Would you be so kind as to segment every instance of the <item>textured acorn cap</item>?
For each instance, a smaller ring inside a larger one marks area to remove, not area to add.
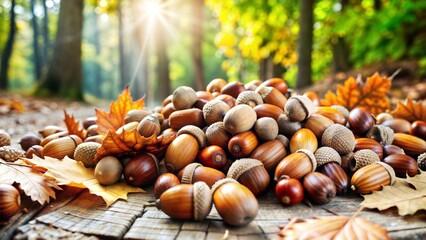
[[[295,152],[297,153],[303,153],[307,155],[312,164],[312,172],[314,172],[316,170],[317,166],[317,161],[314,154],[309,150],[307,149],[300,149]]]
[[[208,125],[212,124],[219,121],[222,121],[225,114],[230,108],[229,105],[222,101],[217,99],[213,99],[213,100],[207,102],[203,107],[203,116],[206,123]],[[223,111],[223,115],[221,115],[220,111]]]
[[[0,159],[2,159],[6,161],[7,162],[13,162],[20,159],[19,158],[26,156],[25,155],[25,151],[24,153],[21,149],[9,146],[2,146],[4,147],[0,147]]]
[[[74,155],[74,159],[83,163],[85,167],[90,168],[92,168],[96,166],[96,162],[94,161],[97,151],[101,145],[100,143],[94,142],[86,142],[79,144],[75,150]]]
[[[194,220],[199,221],[200,221],[206,218],[206,216],[210,213],[212,206],[212,195],[208,186],[205,182],[197,182],[193,184],[193,192],[194,216]]]
[[[269,95],[270,92],[272,91],[273,87],[267,86],[263,86],[261,87],[259,89],[259,86],[256,90],[257,92],[261,97],[263,102],[263,98],[264,98]]]
[[[392,128],[382,125],[375,125],[367,132],[366,137],[369,138],[376,140],[378,142],[383,145],[391,145],[394,139],[394,132]]]
[[[420,169],[425,171],[426,169],[426,152],[424,153],[419,155],[417,161],[418,165]]]
[[[380,159],[378,155],[373,151],[369,149],[363,149],[354,153],[352,157],[349,161],[349,167],[352,172],[354,172],[359,169],[363,167],[376,162],[380,162]]]
[[[212,186],[211,191],[211,195],[214,195],[214,192],[221,186],[227,183],[234,182],[232,183],[237,183],[239,184],[237,180],[230,178],[226,178],[222,179],[218,181]]]
[[[250,103],[254,103],[254,105],[258,105],[263,103],[263,100],[261,95],[260,94],[250,90],[248,91],[244,91],[239,94],[237,98],[235,103],[236,105],[240,104],[244,104],[251,105]]]
[[[396,179],[396,177],[394,169],[389,165],[383,162],[379,162],[381,161],[372,163],[373,164],[378,164],[385,168],[388,173],[390,177],[390,185],[393,185],[395,183]]]
[[[324,132],[322,136],[322,145],[330,147],[336,150],[340,155],[344,155],[348,153],[353,151],[355,147],[355,139],[354,135],[351,130],[340,124],[334,124],[330,126],[324,131]]]
[[[260,161],[256,159],[248,158],[242,158],[233,162],[228,171],[227,176],[228,178],[232,178],[233,179],[238,180],[239,177],[247,171],[255,167],[259,166],[263,166],[263,163]]]
[[[9,134],[5,131],[1,129],[0,130],[0,147],[5,146],[6,146],[10,145],[11,141],[11,138]]]
[[[316,110],[316,108],[313,102],[308,98],[304,96],[293,96],[288,99],[288,100],[285,105],[284,110],[290,121],[302,121],[310,117]],[[301,115],[302,110],[304,112],[304,116],[303,118],[299,118]]]
[[[182,134],[189,134],[196,138],[200,149],[204,148],[206,144],[206,137],[204,132],[203,131],[203,130],[196,126],[192,125],[188,125],[183,127],[178,131],[177,136],[178,136]]]
[[[319,167],[329,162],[335,162],[341,165],[341,158],[338,152],[332,148],[330,147],[320,147],[322,148],[318,148],[315,152],[315,157],[317,161],[318,167]]]
[[[192,163],[190,164],[189,164],[184,168],[181,181],[182,184],[192,184],[192,181],[195,170],[197,167],[202,166],[200,163]]]

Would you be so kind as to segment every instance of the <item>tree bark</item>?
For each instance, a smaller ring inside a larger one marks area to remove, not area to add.
[[[35,78],[37,82],[41,75],[41,64],[42,64],[40,51],[38,37],[39,39],[39,32],[38,27],[37,18],[35,14],[35,1],[37,0],[31,0],[30,4],[32,17],[31,22],[33,30],[33,59]]]
[[[43,24],[42,23],[43,29],[43,54],[43,60],[42,69],[44,69],[48,64],[49,55],[50,41],[48,23],[49,23],[48,16],[48,9],[46,4],[46,0],[42,0],[43,9],[44,13]]]
[[[192,28],[192,34],[193,40],[192,44],[193,64],[195,76],[195,86],[196,90],[200,91],[205,89],[204,83],[203,70],[202,53],[203,31],[203,22],[204,16],[203,12],[204,0],[195,0],[192,2],[193,6],[193,19],[194,25]]]
[[[349,59],[350,51],[350,50],[347,45],[344,37],[336,36],[332,36],[331,41],[333,60],[333,71],[334,73],[341,72],[349,70],[352,66],[352,65]],[[341,12],[345,11],[346,8],[349,3],[349,0],[342,0],[340,1],[341,5]]]
[[[300,27],[300,31],[298,41],[298,70],[297,75],[296,88],[302,88],[310,85],[312,81],[311,73],[312,73],[311,63],[312,61],[312,54],[313,32],[313,0],[299,0],[300,16],[299,23]]]
[[[120,83],[121,89],[125,89],[126,83],[129,78],[127,73],[128,71],[127,67],[125,50],[124,45],[124,30],[123,15],[122,10],[123,12],[122,5],[122,1],[118,1],[117,3],[118,23],[119,24],[118,29],[119,50],[120,70]]]
[[[16,16],[14,10],[17,1],[13,0],[11,2],[10,18],[10,22],[9,24],[10,28],[9,31],[8,38],[2,52],[0,66],[0,89],[6,90],[8,87],[8,71],[9,67],[10,59],[12,55],[14,41],[17,29],[16,22]]]
[[[95,49],[96,60],[94,68],[94,81],[96,86],[95,95],[99,97],[101,96],[101,94],[100,87],[102,83],[101,80],[101,68],[99,60],[100,58],[101,51],[100,34],[99,35],[100,30],[99,25],[98,14],[95,13],[94,19],[94,23],[93,42]]]
[[[37,90],[36,94],[41,95],[54,95],[69,99],[82,100],[82,91],[81,87],[82,73],[81,50],[83,18],[83,0],[75,0],[71,1],[61,1],[58,23],[58,28],[52,56],[46,75],[42,77],[42,82]]]

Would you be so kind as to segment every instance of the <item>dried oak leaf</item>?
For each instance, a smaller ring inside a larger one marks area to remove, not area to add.
[[[26,164],[20,160],[16,161],[13,163],[8,163],[0,160],[0,183],[3,183],[12,185],[14,182],[19,183],[19,188],[23,190],[26,195],[31,197],[32,201],[37,201],[41,204],[48,203],[50,202],[50,197],[55,198],[55,193],[54,189],[62,190],[57,184],[55,179],[44,174],[45,168],[36,168]]]
[[[124,118],[130,110],[137,109],[142,109],[144,106],[144,99],[142,98],[134,102],[131,96],[130,91],[127,86],[119,96],[116,102],[112,102],[110,105],[110,113],[103,110],[96,109],[96,113],[98,129],[97,130],[99,134],[104,135],[110,130],[115,131],[125,124]]]
[[[335,105],[341,105],[350,110],[356,107],[361,106],[366,107],[372,114],[378,114],[389,109],[390,105],[389,99],[387,96],[391,86],[391,79],[385,76],[381,76],[377,73],[367,78],[365,82],[361,80],[356,80],[355,78],[351,77],[346,80],[343,86],[339,84],[335,94],[330,91],[329,90],[320,104],[326,106]]]
[[[426,210],[426,172],[420,172],[422,173],[411,178],[407,176],[407,179],[397,178],[395,184],[391,186],[386,186],[380,191],[374,191],[372,194],[364,195],[363,194],[364,200],[360,205],[367,208],[377,208],[378,210],[382,210],[387,209],[393,207],[397,207],[399,215],[411,215],[415,213],[420,210]]]
[[[395,110],[393,112],[392,110],[392,115],[397,118],[402,118],[407,120],[411,122],[413,122],[417,120],[425,121],[426,123],[426,106],[425,104],[421,102],[417,102],[417,103],[410,98],[406,98],[405,102],[399,101]]]
[[[390,238],[385,229],[378,225],[376,225],[360,217],[334,216],[329,216],[327,217],[316,217],[312,219],[294,219],[281,230],[278,234],[284,239],[342,239],[340,240],[349,239],[390,239]]]
[[[73,135],[72,134],[76,135],[82,139],[83,141],[86,137],[86,131],[85,133],[84,129],[80,128],[80,121],[77,121],[74,117],[74,116],[67,113],[65,109],[64,111],[64,116],[65,114],[64,122],[67,128],[69,135]]]
[[[107,207],[119,199],[127,199],[127,194],[133,192],[143,192],[143,189],[130,186],[123,181],[121,181],[115,184],[107,186],[101,185],[96,179],[94,173],[94,169],[84,167],[83,164],[67,157],[61,160],[54,158],[46,157],[43,159],[35,156],[31,159],[24,159],[25,162],[31,165],[40,166],[46,168],[47,170],[45,174],[55,179],[59,185],[65,185],[82,188],[88,188],[91,194],[94,194],[103,198],[106,203]]]

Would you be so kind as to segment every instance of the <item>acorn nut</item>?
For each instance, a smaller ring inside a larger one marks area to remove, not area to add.
[[[0,184],[0,213],[1,221],[6,221],[9,219],[19,211],[21,202],[20,197],[19,191],[14,187],[10,185],[6,184]]]
[[[85,167],[89,168],[93,168],[96,166],[95,157],[96,154],[98,150],[102,145],[100,143],[94,142],[85,142],[80,144],[79,144],[75,150],[74,155],[74,160],[78,161],[83,163]]]
[[[290,152],[293,153],[300,149],[306,149],[312,152],[316,151],[318,146],[318,142],[316,137],[314,133],[310,130],[306,128],[302,128],[300,129],[294,133],[290,140]]]
[[[286,148],[280,140],[276,139],[274,140],[268,141],[261,144],[256,147],[252,152],[249,157],[252,158],[256,159],[262,162],[265,168],[268,172],[272,172],[283,158],[286,156],[287,152],[286,153]]]
[[[407,155],[403,154],[392,154],[383,159],[383,163],[384,162],[390,165],[394,170],[397,177],[406,178],[408,174],[408,176],[413,177],[418,173],[418,169],[419,167],[417,161],[413,158]]]
[[[304,191],[303,186],[299,180],[292,178],[287,177],[289,176],[283,176],[278,182],[276,185],[275,190],[275,194],[281,204],[285,206],[291,206],[300,203],[304,198]]]
[[[180,180],[182,184],[192,184],[196,182],[200,181],[204,182],[210,187],[216,182],[219,180],[226,178],[225,177],[224,173],[216,169],[208,167],[205,167],[198,163],[193,163],[189,164],[179,172],[177,176]]]
[[[236,135],[232,137],[229,141],[228,146],[228,150],[231,155],[235,158],[237,158],[248,157],[251,153],[257,146],[259,142],[256,136],[257,135],[250,131],[246,131],[248,132],[243,132]]]
[[[295,122],[300,122],[305,120],[311,116],[316,110],[316,108],[312,101],[308,98],[303,96],[293,96],[288,99],[285,105],[284,110],[290,121]]]
[[[178,185],[180,184],[180,182],[176,175],[175,175],[171,173],[162,173],[157,179],[154,185],[153,190],[154,197],[157,199],[160,198],[161,194],[168,189]]]
[[[198,154],[197,158],[198,160],[202,165],[216,169],[220,169],[224,167],[227,163],[227,156],[225,151],[220,147],[216,145],[211,145],[201,150]]]
[[[254,125],[257,119],[256,112],[250,106],[243,104],[234,107],[229,110],[226,114],[223,120],[224,126],[226,130],[232,134],[237,134],[243,132],[249,131]]]
[[[192,107],[197,100],[197,96],[195,91],[191,88],[186,86],[181,86],[177,88],[176,88],[172,96],[172,102],[175,109],[178,110],[188,109]]]
[[[159,167],[157,159],[155,156],[149,153],[142,153],[132,158],[125,164],[123,173],[126,181],[129,185],[136,187],[144,187],[154,183],[157,178],[159,174]]]
[[[352,152],[355,146],[355,137],[353,133],[349,129],[344,126],[340,124],[333,124],[326,129],[323,134],[321,140],[323,146],[327,146],[332,148],[336,150],[340,155],[344,155],[350,153],[348,152]]]
[[[384,186],[393,185],[396,180],[395,173],[392,167],[387,164],[383,162],[376,162],[361,168],[354,173],[351,179],[351,189],[356,192],[362,194],[367,194],[372,193],[372,191],[380,190]]]
[[[272,118],[268,117],[261,117],[263,118],[258,118],[254,126],[255,131],[260,140],[265,141],[273,140],[274,139],[278,136],[279,130],[277,122]]]
[[[285,175],[291,178],[301,179],[307,174],[314,171],[317,167],[317,162],[314,155],[311,151],[305,149],[301,149],[291,154],[282,159],[276,168],[274,178],[277,182],[281,177],[281,176]]]
[[[75,150],[78,145],[82,143],[82,142],[81,138],[75,135],[70,135],[68,136],[62,137],[51,141],[44,146],[42,152],[43,156],[48,156],[53,158],[62,159],[66,156],[71,157],[73,157],[74,153]]]
[[[117,182],[121,177],[123,170],[122,166],[119,160],[115,157],[111,156],[108,156],[101,159],[96,166],[94,172],[95,177],[100,184],[105,185],[111,185]]]
[[[336,189],[335,185],[331,179],[325,175],[321,173],[317,172],[311,172],[306,175],[303,180],[303,186],[307,194],[311,200],[318,204],[325,204],[331,201],[335,197],[336,193]]]
[[[248,158],[244,158],[235,161],[228,170],[227,177],[237,180],[240,183],[245,186],[256,196],[260,195],[261,193],[265,192],[269,185],[270,181],[269,174],[264,167],[261,161],[254,159]]]
[[[24,151],[26,151],[31,147],[35,145],[40,145],[41,141],[41,138],[35,134],[31,133],[27,133],[29,134],[24,135],[21,139],[19,143],[21,147]],[[0,141],[1,143],[1,139]]]

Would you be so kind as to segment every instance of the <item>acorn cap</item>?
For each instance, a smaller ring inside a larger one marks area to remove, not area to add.
[[[366,137],[369,138],[376,140],[378,142],[383,145],[391,145],[394,139],[394,132],[392,128],[382,125],[375,125],[367,132]]]
[[[355,147],[355,139],[354,135],[351,130],[340,124],[333,124],[326,129],[323,134],[322,137],[321,141],[323,146],[327,146],[332,148],[336,150],[340,155],[344,155],[348,153],[353,151]]]
[[[420,169],[425,171],[426,169],[426,152],[421,154],[420,154],[417,159],[417,162]]]
[[[376,162],[380,162],[380,159],[378,155],[373,151],[369,149],[361,149],[363,150],[356,151],[353,155],[351,159],[349,161],[349,167],[352,172],[354,172],[359,169],[363,167]]]
[[[229,169],[227,174],[227,178],[231,178],[237,180],[238,180],[239,177],[247,171],[255,167],[259,166],[263,166],[263,163],[260,161],[256,159],[248,158],[242,158],[233,162]]]
[[[206,137],[204,132],[203,131],[203,130],[196,126],[192,125],[187,125],[183,127],[178,131],[177,136],[181,135],[182,134],[189,134],[196,138],[200,149],[204,148],[206,144]]]
[[[284,108],[284,111],[291,121],[293,120],[291,115],[293,115],[290,113],[297,111],[299,107],[302,107],[305,114],[304,120],[303,118],[302,121],[307,119],[308,118],[314,113],[316,112],[316,107],[312,101],[308,98],[304,96],[298,95],[297,96],[293,96],[289,98]],[[293,101],[297,101],[298,102],[291,103]],[[293,104],[296,103],[299,102],[301,104]]]
[[[1,129],[0,130],[0,147],[5,146],[7,146],[11,144],[11,138],[9,134],[5,131]]]
[[[341,165],[341,158],[338,152],[332,148],[330,147],[320,147],[322,148],[318,148],[315,152],[315,157],[317,161],[318,167],[319,167],[329,162],[335,162]]]
[[[317,161],[314,154],[309,150],[307,149],[300,149],[295,152],[298,153],[300,152],[303,153],[307,155],[312,164],[312,172],[314,172],[316,170],[317,166]]]
[[[100,143],[94,142],[86,142],[79,144],[76,148],[74,154],[74,160],[79,161],[83,163],[85,167],[90,168],[92,168],[96,166],[96,162],[94,161],[96,153],[97,153],[98,149],[102,146]]]
[[[210,189],[206,183],[201,181],[193,184],[193,193],[194,215],[194,220],[199,221],[200,221],[206,218],[206,216],[210,213],[212,206],[212,195],[210,191]]]
[[[189,164],[184,168],[181,180],[182,185],[183,184],[192,184],[192,181],[195,170],[197,167],[202,166],[200,163],[193,163]]]
[[[221,186],[227,183],[233,182],[234,183],[238,183],[239,185],[238,181],[232,178],[226,178],[222,179],[218,181],[212,186],[211,191],[211,195],[213,196],[215,191]]]
[[[260,87],[259,89],[259,87],[256,89],[257,93],[261,96],[262,100],[262,102],[264,98],[269,95],[270,92],[272,91],[273,87],[267,86],[264,86]]]
[[[383,162],[379,162],[381,161],[372,163],[373,164],[379,164],[384,167],[389,174],[390,178],[390,185],[393,185],[395,183],[396,179],[396,177],[394,169],[389,165]]]
[[[6,161],[7,162],[13,162],[20,159],[20,158],[25,156],[25,151],[24,153],[21,149],[9,146],[2,146],[4,147],[0,147],[0,159],[2,159]]]
[[[229,105],[222,101],[217,99],[215,99],[208,101],[203,107],[202,112],[203,110],[203,114],[204,120],[205,120],[207,125],[213,124],[213,123],[218,121],[222,121],[225,114],[230,108]],[[223,116],[221,116],[221,119],[217,118],[218,116],[215,117],[211,116],[216,114],[212,114],[213,111],[217,111],[220,110],[220,109],[224,111]]]
[[[244,91],[239,94],[237,98],[235,103],[236,105],[241,104],[245,104],[250,105],[249,103],[251,102],[255,104],[256,105],[262,104],[263,102],[262,96],[260,94],[250,90],[246,91]]]

